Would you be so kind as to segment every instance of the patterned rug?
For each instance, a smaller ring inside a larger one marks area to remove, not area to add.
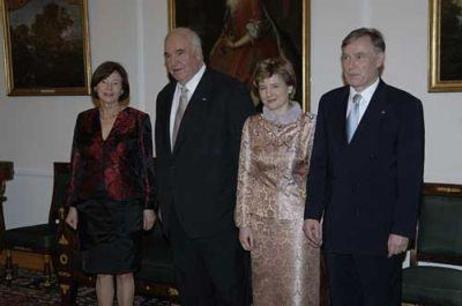
[[[19,269],[10,287],[6,285],[3,276],[0,282],[0,305],[5,306],[60,306],[60,301],[59,292],[56,280],[53,280],[50,288],[43,287],[43,280],[41,273],[28,270]],[[83,287],[78,289],[77,305],[82,306],[96,306],[96,294],[94,288]],[[168,306],[168,302],[159,300],[151,297],[136,295],[134,306]]]

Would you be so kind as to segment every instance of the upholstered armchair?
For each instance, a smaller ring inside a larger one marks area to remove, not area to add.
[[[411,252],[411,266],[403,270],[403,302],[421,305],[444,306],[462,306],[462,270],[434,265],[437,264],[448,264],[462,266],[462,185],[434,184],[425,184],[418,228],[418,234],[415,248]],[[422,265],[423,261],[432,266]]]
[[[5,268],[5,278],[7,282],[11,282],[14,274],[15,260],[13,255],[14,251],[18,251],[39,254],[43,255],[43,264],[44,280],[43,284],[47,287],[51,285],[52,261],[52,255],[55,249],[56,233],[58,219],[58,204],[65,198],[65,194],[67,187],[67,180],[66,165],[62,163],[54,163],[54,172],[53,195],[49,212],[48,223],[29,226],[25,226],[6,230],[4,236],[4,245],[6,253]]]
[[[3,210],[3,203],[7,200],[5,196],[6,185],[6,181],[11,180],[13,179],[14,171],[14,166],[13,162],[4,161],[0,161],[0,250],[4,249],[3,248],[3,238],[5,230],[5,226]]]

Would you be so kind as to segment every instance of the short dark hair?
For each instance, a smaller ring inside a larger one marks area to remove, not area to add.
[[[99,65],[94,72],[92,76],[91,83],[91,96],[96,100],[98,100],[98,96],[95,87],[103,80],[110,76],[114,72],[118,72],[122,79],[122,88],[123,92],[119,98],[119,102],[128,99],[130,94],[130,88],[128,79],[128,75],[126,71],[121,64],[111,61],[106,61]]]
[[[253,90],[255,95],[259,97],[258,90],[258,86],[260,82],[275,75],[279,75],[284,81],[288,86],[292,86],[293,89],[290,95],[291,99],[295,95],[296,87],[296,76],[294,71],[293,66],[289,61],[283,58],[279,57],[273,58],[268,58],[261,61],[257,64],[253,74]]]
[[[351,32],[343,39],[341,47],[342,49],[352,42],[362,37],[367,36],[370,38],[373,45],[376,50],[381,52],[385,52],[386,47],[384,39],[382,33],[378,30],[374,28],[368,28],[362,27],[364,28],[359,28]]]

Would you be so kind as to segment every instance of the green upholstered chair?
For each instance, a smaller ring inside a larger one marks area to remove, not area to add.
[[[0,250],[4,249],[3,248],[3,238],[5,230],[5,226],[3,210],[3,203],[8,199],[4,196],[6,189],[6,181],[12,180],[14,176],[14,163],[10,161],[0,161]]]
[[[47,223],[29,226],[20,227],[6,230],[4,237],[4,244],[6,252],[5,271],[5,278],[8,283],[12,281],[15,263],[14,265],[13,251],[18,251],[34,253],[43,255],[44,286],[50,286],[50,281],[52,270],[52,257],[56,243],[56,234],[57,222],[59,222],[59,208],[65,199],[70,175],[69,166],[65,163],[54,163],[54,173],[53,194]]]
[[[434,184],[425,184],[422,201],[418,230],[416,246],[411,252],[411,266],[403,270],[403,302],[420,305],[443,306],[462,306],[462,270],[447,267],[420,265],[421,262],[462,266],[462,185]]]
[[[169,299],[173,302],[177,300],[178,296],[175,283],[175,274],[173,266],[173,254],[170,245],[162,234],[160,223],[157,221],[153,229],[145,234],[143,240],[143,249],[141,267],[139,271],[135,274],[135,278],[138,292],[142,293],[151,294]]]

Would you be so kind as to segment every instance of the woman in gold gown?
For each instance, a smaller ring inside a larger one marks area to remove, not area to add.
[[[296,80],[292,66],[288,61],[278,58],[271,58],[262,61],[257,65],[254,75],[254,86],[263,104],[263,113],[248,118],[244,126],[242,134],[235,219],[236,224],[239,228],[239,239],[244,249],[250,251],[251,255],[253,298],[254,306],[319,306],[319,284],[320,268],[319,249],[310,247],[303,231],[304,214],[306,194],[306,184],[315,125],[315,115],[303,112],[299,104],[290,100],[295,92]]]

